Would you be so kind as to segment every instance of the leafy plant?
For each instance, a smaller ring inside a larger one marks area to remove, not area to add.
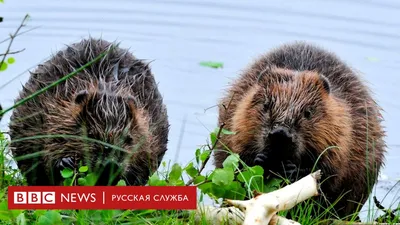
[[[218,168],[208,174],[202,174],[202,169],[211,156],[213,148],[207,145],[195,150],[195,162],[190,162],[185,167],[181,167],[178,163],[172,164],[171,171],[162,173],[158,172],[153,174],[150,178],[148,184],[152,186],[180,186],[184,185],[182,176],[186,175],[191,180],[185,185],[189,185],[193,182],[193,185],[197,186],[201,193],[201,195],[207,195],[215,201],[226,198],[233,199],[238,199],[242,200],[251,195],[255,189],[260,192],[277,190],[283,180],[274,178],[268,180],[268,182],[264,184],[264,171],[262,167],[258,166],[248,167],[243,163],[242,163],[238,154],[230,154],[223,163],[223,168]],[[216,129],[210,134],[211,146],[214,146],[218,139],[220,132],[229,135],[234,134],[234,133],[220,127]],[[238,166],[242,164],[242,169]]]

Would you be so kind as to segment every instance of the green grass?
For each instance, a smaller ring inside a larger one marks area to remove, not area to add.
[[[18,170],[14,169],[10,166],[10,157],[6,151],[9,143],[8,139],[1,135],[0,140],[1,161],[0,162],[0,224],[16,224],[20,225],[27,224],[39,225],[58,224],[132,224],[195,224],[195,217],[193,211],[159,210],[41,210],[7,210],[7,186],[14,185],[24,185],[25,181],[20,175]],[[238,167],[241,162],[237,154],[231,154],[224,163],[224,167],[204,174],[199,169],[203,164],[207,162],[211,155],[212,147],[218,139],[219,127],[210,136],[211,143],[203,146],[194,152],[194,159],[188,165],[182,166],[177,163],[169,165],[164,161],[157,172],[150,177],[148,184],[154,186],[181,186],[186,185],[184,177],[193,179],[193,183],[187,185],[196,185],[203,196],[207,195],[216,202],[222,203],[221,198],[244,199],[246,195],[251,195],[254,189],[261,192],[268,192],[279,188],[284,180],[278,179],[272,179],[267,183],[263,183],[263,169],[257,166],[253,167],[247,167],[239,172]],[[310,213],[318,207],[314,204],[312,200],[308,200],[303,204],[299,204],[291,214],[295,220],[302,224],[318,224],[321,222],[320,218],[310,219]],[[90,174],[84,165],[78,172],[64,170],[62,173],[66,181],[65,185],[69,185],[74,184],[72,177],[79,173],[82,179],[86,179]],[[202,218],[203,222],[199,224],[208,224],[205,218]],[[287,212],[280,212],[279,215],[286,216]],[[322,216],[327,213],[333,213],[328,210],[321,214]],[[201,196],[198,204],[202,204]],[[223,132],[229,134],[228,130]],[[352,219],[347,219],[347,221],[352,221]],[[397,222],[396,219],[391,222]],[[118,185],[125,185],[121,183]]]

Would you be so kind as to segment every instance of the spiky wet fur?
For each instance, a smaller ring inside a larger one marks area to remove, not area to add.
[[[106,150],[102,144],[90,142],[83,139],[73,139],[61,137],[33,139],[11,143],[11,150],[15,158],[34,153],[43,153],[38,157],[17,161],[18,166],[30,185],[45,185],[60,184],[59,171],[54,171],[54,165],[61,157],[73,157],[75,161],[83,160],[93,166],[100,161],[108,159],[116,161],[122,166],[123,176],[126,180],[128,185],[142,185],[146,183],[150,174],[157,169],[167,149],[169,126],[167,111],[153,75],[148,64],[136,58],[126,49],[119,48],[117,44],[100,39],[89,38],[73,44],[60,51],[49,60],[40,65],[32,73],[16,101],[22,99],[54,82],[89,62],[103,52],[110,50],[105,57],[96,62],[71,78],[20,106],[13,111],[10,124],[10,135],[12,140],[39,135],[49,135],[60,134],[86,136],[118,146],[123,149],[117,150]]]
[[[333,146],[340,147],[327,150],[316,165],[316,169],[322,169],[323,175],[322,192],[332,204],[337,198],[342,198],[335,206],[336,214],[342,217],[358,212],[356,208],[361,209],[371,192],[381,168],[384,164],[385,145],[384,140],[385,133],[381,124],[382,117],[380,108],[373,98],[371,92],[355,72],[335,55],[319,47],[303,42],[296,42],[281,46],[260,57],[245,70],[238,79],[233,82],[219,105],[219,123],[225,122],[225,128],[237,133],[233,135],[222,135],[217,148],[226,150],[225,145],[234,152],[239,154],[247,165],[253,166],[256,155],[268,148],[264,138],[275,122],[287,125],[295,130],[297,149],[290,157],[297,165],[303,168],[312,168],[318,156],[327,148]],[[222,151],[214,151],[215,167],[221,167],[228,154]],[[315,114],[309,122],[304,117],[304,111],[310,106],[315,106]],[[283,152],[269,152],[282,157],[273,160],[284,161]],[[319,203],[324,207],[328,206],[322,203],[327,200],[320,196]],[[324,84],[323,76],[329,81]],[[329,84],[327,92],[325,84]]]

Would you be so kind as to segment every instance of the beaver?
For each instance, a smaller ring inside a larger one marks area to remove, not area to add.
[[[167,150],[169,127],[167,111],[153,74],[148,63],[132,55],[128,49],[120,48],[117,43],[91,37],[66,46],[63,50],[57,52],[47,61],[41,64],[30,74],[30,78],[25,84],[19,94],[18,101],[49,85],[86,64],[102,53],[107,52],[105,56],[87,67],[80,72],[15,109],[10,119],[11,150],[19,168],[24,175],[28,185],[61,185],[62,179],[60,171],[66,168],[76,168],[80,165],[85,165],[96,169],[96,173],[100,175],[96,185],[113,185],[121,179],[125,181],[127,185],[143,185],[148,181],[149,175],[158,168]],[[40,134],[41,138],[31,138]],[[115,179],[110,179],[112,174]]]
[[[358,213],[370,194],[385,160],[386,145],[384,140],[385,132],[381,123],[383,119],[380,106],[373,98],[373,93],[356,72],[335,54],[319,46],[302,41],[286,43],[264,54],[258,58],[244,70],[239,78],[235,80],[227,90],[225,95],[220,101],[218,122],[225,124],[224,128],[233,131],[235,134],[221,134],[217,149],[226,151],[214,151],[214,165],[219,169],[228,155],[226,148],[239,155],[248,166],[262,165],[267,176],[273,174],[286,177],[293,182],[309,174],[314,166],[322,172],[321,195],[315,198],[319,203],[339,201],[334,205],[336,215],[342,217]]]

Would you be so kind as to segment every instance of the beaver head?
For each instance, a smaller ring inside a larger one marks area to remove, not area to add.
[[[328,80],[324,75],[311,71],[304,71],[300,72],[277,68],[270,71],[259,79],[258,83],[252,86],[238,103],[232,119],[232,129],[238,133],[232,136],[233,145],[235,150],[243,155],[251,154],[251,158],[256,158],[258,154],[262,154],[265,166],[272,170],[280,166],[282,161],[289,161],[297,165],[302,164],[308,167],[312,167],[319,155],[327,148],[331,146],[339,146],[340,151],[335,150],[329,151],[323,159],[330,161],[345,160],[348,140],[345,139],[351,137],[351,122],[348,108],[344,102],[335,96]]]
[[[75,94],[72,100],[72,105],[71,110],[72,118],[67,121],[61,121],[59,122],[69,128],[69,131],[63,131],[69,134],[73,133],[77,135],[87,137],[77,140],[64,140],[62,145],[53,146],[53,148],[47,146],[49,155],[56,170],[61,170],[66,167],[75,168],[79,161],[92,168],[101,175],[98,179],[97,185],[107,185],[111,178],[113,186],[120,179],[126,179],[132,172],[129,165],[138,153],[148,152],[148,130],[147,117],[138,105],[134,97],[123,93],[118,93],[118,90],[110,91],[111,84],[108,88],[98,85],[100,87],[78,90]]]

